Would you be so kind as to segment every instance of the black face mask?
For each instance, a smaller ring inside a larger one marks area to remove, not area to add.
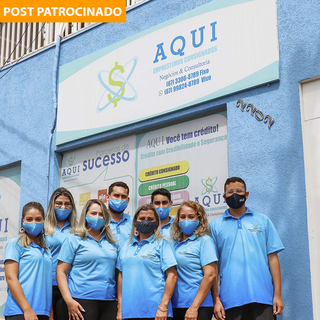
[[[246,195],[239,195],[235,193],[232,196],[228,197],[226,197],[226,202],[229,207],[233,209],[237,209],[243,206],[246,200]]]
[[[152,221],[145,220],[143,221],[136,221],[136,229],[140,232],[144,234],[147,234],[153,232],[157,227],[157,223],[156,221],[152,222]]]

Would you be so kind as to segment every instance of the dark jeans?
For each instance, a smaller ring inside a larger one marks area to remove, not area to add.
[[[81,312],[85,320],[116,320],[117,310],[117,306],[116,301],[94,300],[83,299],[73,298],[75,300],[82,306],[85,312]],[[62,299],[60,299],[57,304],[57,318],[54,320],[69,320],[68,311],[67,307]]]
[[[54,320],[59,320],[57,310],[58,310],[57,306],[60,299],[61,301],[59,305],[65,305],[63,308],[65,310],[67,308],[59,290],[58,286],[53,286],[52,295],[52,304],[53,310]]]
[[[198,311],[198,315],[197,320],[211,320],[213,315],[213,307],[200,307]],[[173,316],[174,320],[184,320],[185,318],[185,314],[188,309],[189,308],[173,308]]]
[[[236,307],[225,310],[226,316],[226,320],[276,320],[276,316],[274,315],[273,314],[273,307],[274,306],[257,303],[252,303],[237,307]]]

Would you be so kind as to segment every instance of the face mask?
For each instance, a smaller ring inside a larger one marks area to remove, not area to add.
[[[161,220],[167,218],[171,210],[171,206],[167,207],[162,207],[156,208],[157,213],[158,213]]]
[[[97,217],[91,217],[87,215],[86,217],[86,221],[89,228],[95,230],[100,230],[105,224],[105,220],[101,218]]]
[[[31,223],[23,222],[22,227],[24,228],[25,232],[32,236],[36,236],[40,234],[44,227],[44,222],[40,223]]]
[[[195,230],[198,226],[199,224],[199,220],[184,220],[179,222],[179,226],[184,234],[189,235],[191,235]]]
[[[62,221],[68,218],[68,217],[72,211],[72,209],[58,208],[53,209],[55,210],[56,218],[61,221]]]
[[[116,213],[120,214],[126,209],[128,205],[128,201],[121,200],[117,200],[111,199],[109,201],[109,207]]]
[[[143,221],[136,221],[136,227],[138,231],[144,234],[147,234],[153,232],[157,227],[157,223],[156,221],[152,222],[152,221],[145,220]]]
[[[228,197],[226,197],[226,202],[229,207],[233,209],[237,209],[243,206],[246,200],[246,195],[239,195],[235,193],[232,196]]]

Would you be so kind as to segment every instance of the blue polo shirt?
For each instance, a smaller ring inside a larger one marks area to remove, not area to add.
[[[284,247],[276,230],[270,219],[265,215],[261,213],[253,211],[247,208],[245,213],[238,219],[229,213],[229,209],[224,212],[223,216],[216,218],[210,222],[210,230],[219,255],[220,287],[220,298],[225,309],[228,309],[250,303],[258,303],[272,305],[274,291],[271,274],[269,270],[268,259],[269,254],[282,251]]]
[[[59,253],[61,248],[61,246],[66,237],[70,234],[70,230],[71,228],[70,223],[67,219],[61,229],[59,225],[57,225],[55,233],[52,235],[46,235],[46,243],[49,248],[50,248],[52,256],[52,282],[53,286],[57,286],[56,277],[56,269],[58,260],[57,259]]]
[[[128,244],[123,247],[121,251],[120,268],[123,277],[122,290],[122,318],[155,318],[156,313],[164,292],[166,279],[166,270],[171,267],[177,264],[172,246],[168,241],[162,238],[156,241],[153,235],[147,239],[140,242],[135,238]],[[169,302],[167,316],[172,318],[172,306]]]
[[[57,260],[70,264],[70,268],[67,277],[70,292],[72,297],[81,299],[96,300],[116,300],[116,287],[115,270],[118,266],[119,247],[118,244],[110,244],[107,240],[105,234],[103,233],[99,242],[93,238],[88,233],[87,237],[82,238],[78,235],[70,234],[63,243]]]
[[[51,277],[52,260],[50,250],[46,250],[32,242],[29,247],[26,248],[21,246],[19,240],[19,236],[17,236],[8,242],[5,249],[4,259],[5,261],[10,260],[16,261],[19,265],[18,278],[25,296],[31,307],[36,314],[50,316],[50,312],[52,301],[52,275]],[[13,297],[8,286],[8,296],[6,302],[4,313],[4,316],[9,316],[23,314],[23,311]]]
[[[161,227],[161,231],[160,231],[162,235],[169,238],[170,240],[171,238],[171,233],[170,235],[171,229],[171,225],[174,220],[174,218],[172,217],[170,217],[170,221]]]
[[[121,248],[122,248],[128,239],[130,238],[132,225],[133,218],[130,215],[123,213],[123,215],[119,222],[114,221],[116,220],[111,219],[110,223],[110,227],[113,233],[115,239],[119,241],[119,244]]]
[[[191,305],[198,291],[199,287],[204,275],[203,267],[218,260],[212,239],[208,234],[198,238],[193,234],[185,240],[174,244],[177,262],[178,262],[177,269],[178,277],[173,296],[172,297],[172,302],[173,308],[189,308]],[[200,306],[202,307],[213,307],[213,299],[210,290]]]

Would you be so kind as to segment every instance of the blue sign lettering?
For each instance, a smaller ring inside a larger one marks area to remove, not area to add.
[[[176,55],[183,56],[186,45],[187,42],[185,37],[181,35],[177,35],[171,42],[170,47],[170,51],[172,55]],[[191,30],[191,37],[192,45],[194,48],[198,48],[202,46],[204,42],[204,34],[205,26],[202,26],[197,29]],[[165,54],[164,43],[165,42],[160,42],[162,43],[157,44],[157,49],[155,58],[153,62],[154,63],[156,63],[163,60],[167,59],[167,55]],[[217,21],[210,23],[211,29],[211,37],[210,42],[217,41],[216,30]],[[199,30],[199,34],[200,33],[198,41],[196,41],[196,35]]]

